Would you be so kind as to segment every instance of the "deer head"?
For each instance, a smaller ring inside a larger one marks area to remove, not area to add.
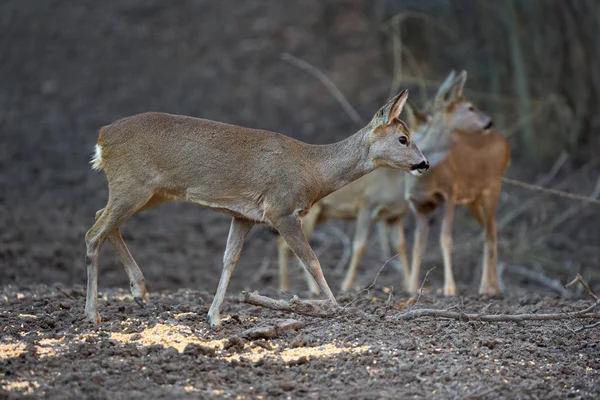
[[[368,126],[370,130],[368,134],[369,148],[369,158],[374,165],[380,167],[386,167],[408,171],[415,175],[420,175],[429,168],[429,164],[415,143],[407,126],[399,117],[408,97],[408,91],[404,90],[398,95],[392,99],[375,114]]]
[[[425,114],[412,107],[406,107],[409,111],[409,121],[412,117],[413,130],[418,132],[415,136],[420,148],[427,156],[432,166],[439,164],[445,157],[452,142],[452,133],[458,132],[472,134],[476,133],[480,134],[493,126],[491,117],[477,109],[473,103],[463,96],[463,90],[467,77],[467,72],[463,70],[458,76],[453,70],[448,76],[438,90],[433,101],[432,113],[424,117]]]

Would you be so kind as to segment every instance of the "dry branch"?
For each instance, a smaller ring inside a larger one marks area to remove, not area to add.
[[[449,310],[427,309],[420,309],[398,314],[393,317],[399,320],[410,320],[422,317],[434,317],[454,319],[464,322],[473,321],[471,320],[490,322],[515,322],[541,320],[556,320],[579,319],[600,319],[600,312],[592,312],[596,306],[600,306],[600,301],[597,302],[583,310],[577,312],[567,313],[534,314],[530,313],[520,314],[478,314],[448,311]]]
[[[281,322],[276,325],[272,325],[262,326],[244,331],[241,336],[247,339],[270,338],[276,337],[282,335],[282,334],[291,330],[297,330],[302,329],[306,324],[298,320],[288,319]]]
[[[582,284],[588,294],[595,302],[587,308],[576,312],[564,313],[536,314],[529,313],[523,314],[477,314],[434,309],[425,309],[413,310],[403,313],[395,315],[394,318],[400,320],[410,320],[422,317],[433,317],[454,319],[462,322],[466,322],[474,320],[489,322],[516,322],[542,320],[559,320],[582,319],[596,319],[600,320],[600,311],[596,311],[596,307],[600,307],[600,299],[592,292],[587,283],[579,273],[576,278],[565,286],[566,289],[577,283]],[[574,332],[578,332],[584,329],[589,329],[600,325],[600,323],[596,322],[576,330],[569,329]]]
[[[359,125],[364,124],[364,120],[350,103],[337,86],[319,69],[306,61],[296,57],[288,53],[282,53],[281,59],[295,66],[308,72],[318,79],[328,90],[352,120]]]
[[[591,298],[597,302],[599,301],[599,299],[591,290],[591,289],[588,284],[583,278],[580,274],[577,274],[576,278],[572,281],[568,283],[564,286],[566,290],[567,289],[571,287],[577,283],[580,283],[584,288],[586,292]]]
[[[338,313],[342,310],[341,307],[332,305],[329,301],[308,301],[299,299],[297,296],[292,297],[289,301],[273,299],[256,293],[242,292],[241,301],[245,303],[281,311],[291,312],[303,315],[319,317],[330,317]]]

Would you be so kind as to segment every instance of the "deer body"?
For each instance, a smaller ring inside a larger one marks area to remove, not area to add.
[[[318,261],[303,235],[301,219],[316,201],[380,166],[385,166],[419,172],[428,167],[426,161],[414,143],[402,147],[398,142],[398,135],[410,138],[409,130],[397,118],[407,98],[406,90],[381,109],[366,127],[343,141],[328,145],[310,145],[277,133],[241,127],[203,119],[160,113],[146,113],[124,118],[102,129],[99,136],[96,156],[93,162],[94,167],[104,169],[109,184],[109,199],[106,207],[98,212],[95,224],[86,234],[88,283],[85,313],[88,320],[96,325],[100,320],[97,310],[97,277],[98,255],[101,246],[107,238],[122,260],[129,278],[134,299],[141,303],[146,293],[143,275],[127,248],[119,232],[119,226],[133,214],[172,200],[191,202],[233,216],[225,252],[223,270],[215,298],[206,319],[213,325],[220,324],[219,312],[230,276],[240,255],[245,237],[255,223],[265,223],[276,228],[302,262],[326,297],[335,304],[335,299],[324,278]]]
[[[427,156],[432,156],[437,151],[441,155],[428,174],[418,179],[407,179],[406,195],[417,218],[409,288],[410,292],[417,292],[420,285],[419,277],[420,266],[427,240],[429,225],[429,215],[437,208],[443,205],[444,209],[440,240],[444,265],[444,295],[455,295],[456,291],[451,262],[453,216],[455,205],[465,204],[486,233],[483,261],[483,272],[479,291],[483,294],[496,294],[500,292],[500,288],[497,270],[497,245],[495,211],[497,206],[501,188],[501,181],[510,163],[510,147],[505,138],[491,127],[491,119],[484,114],[476,110],[470,102],[462,97],[462,89],[466,80],[465,71],[457,77],[452,73],[438,91],[434,104],[434,109],[429,123],[422,128],[424,139],[418,142]]]

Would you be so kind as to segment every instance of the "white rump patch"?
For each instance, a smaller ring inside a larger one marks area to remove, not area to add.
[[[95,151],[90,161],[93,170],[98,170],[98,171],[103,169],[102,148],[100,145],[96,144],[95,147]]]

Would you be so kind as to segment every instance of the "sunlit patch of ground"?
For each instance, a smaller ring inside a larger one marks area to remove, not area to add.
[[[40,388],[40,384],[35,381],[30,381],[19,378],[14,380],[0,379],[0,387],[4,390],[8,391],[17,392],[29,395],[33,394],[36,390]]]
[[[334,342],[316,346],[287,349],[282,347],[278,344],[268,341],[269,349],[257,346],[246,345],[243,350],[233,355],[222,349],[227,339],[216,338],[209,328],[200,329],[193,332],[187,325],[177,324],[159,323],[141,330],[135,333],[108,332],[108,339],[99,337],[96,332],[79,333],[67,341],[64,337],[48,339],[41,339],[34,345],[37,356],[41,358],[58,355],[69,351],[69,347],[75,343],[82,343],[91,338],[101,341],[111,339],[122,344],[132,344],[139,348],[149,347],[155,345],[159,345],[166,348],[172,347],[182,354],[188,345],[192,344],[215,349],[215,357],[230,361],[234,360],[239,361],[242,356],[247,360],[254,362],[267,358],[276,358],[288,362],[294,361],[301,358],[330,357],[343,353],[360,353],[366,351],[370,347],[351,344]],[[16,357],[26,352],[26,343],[9,338],[0,342],[0,359],[6,359]],[[126,320],[122,325],[124,330],[134,323],[139,323],[139,320]],[[175,314],[176,318],[187,316],[191,313]]]
[[[3,360],[16,357],[25,352],[26,347],[25,343],[20,341],[16,341],[10,338],[4,339],[0,342],[0,360]]]

